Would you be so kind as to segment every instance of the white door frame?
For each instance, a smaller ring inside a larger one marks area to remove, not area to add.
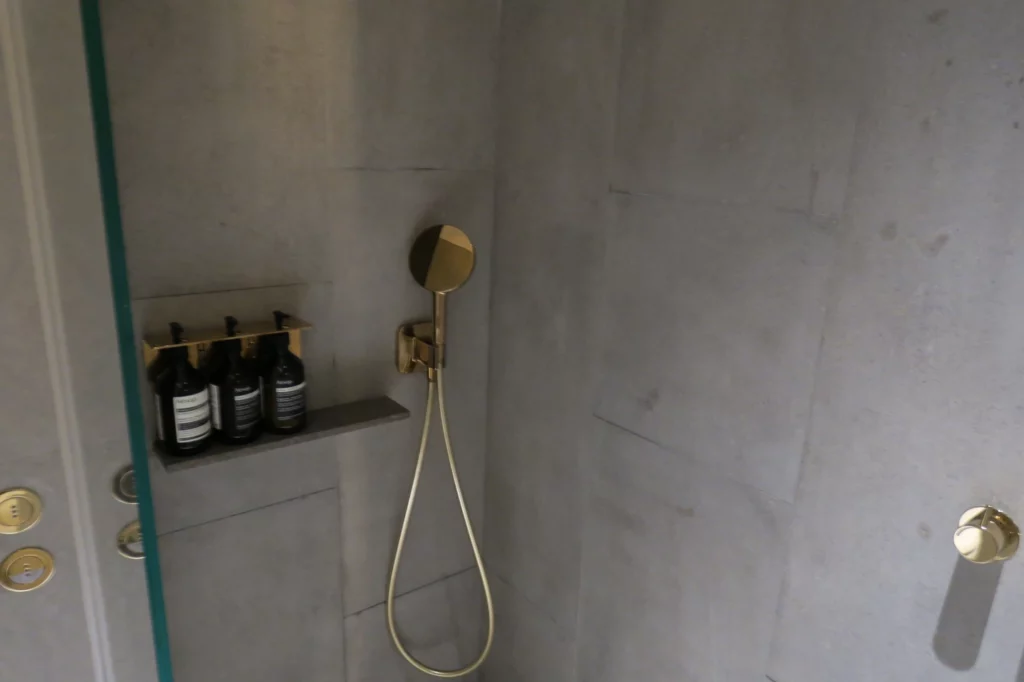
[[[94,682],[145,682],[158,679],[156,659],[160,653],[160,682],[171,682],[156,543],[148,541],[145,565],[117,555],[114,539],[119,528],[139,514],[148,537],[155,538],[142,424],[128,424],[125,400],[140,401],[132,347],[125,348],[124,339],[131,339],[130,307],[126,301],[115,301],[114,286],[127,298],[122,252],[110,251],[119,268],[111,269],[107,251],[109,230],[116,230],[115,244],[121,243],[111,147],[99,150],[111,172],[101,179],[96,143],[110,127],[105,104],[106,92],[90,92],[89,77],[103,86],[101,46],[94,45],[88,62],[81,21],[99,13],[95,0],[0,0],[0,48],[39,309],[63,473],[67,515],[63,518],[45,518],[45,522],[70,524]],[[116,470],[134,459],[141,505],[132,508],[113,499],[110,482]],[[98,97],[103,104],[94,126],[92,105]],[[122,352],[133,354],[125,363],[120,360],[119,337]],[[141,403],[130,410],[141,420]],[[150,604],[156,604],[156,618],[151,621]],[[98,22],[89,39],[98,41]],[[127,323],[127,336],[117,331]],[[77,609],[61,601],[60,608]]]

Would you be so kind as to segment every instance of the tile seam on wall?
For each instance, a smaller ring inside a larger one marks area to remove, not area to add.
[[[609,185],[609,193],[613,195],[665,200],[702,206],[711,206],[731,208],[765,208],[783,214],[803,217],[816,225],[834,222],[817,216],[805,209],[781,206],[768,202],[758,200],[740,201],[729,199],[715,199],[691,194],[664,192],[648,192],[634,191]]]
[[[407,172],[411,173],[416,172],[439,172],[462,173],[491,173],[495,170],[491,167],[482,167],[478,168],[464,167],[426,166],[336,166],[328,169],[328,172],[340,172],[338,171],[359,172],[400,173]]]
[[[600,253],[592,266],[601,281],[606,273],[608,234],[618,220],[613,220],[611,210],[614,205],[616,190],[614,182],[619,140],[620,99],[625,69],[625,34],[629,16],[629,0],[620,0],[618,19],[614,29],[614,59],[618,61],[609,71],[615,74],[608,93],[609,117],[605,141],[607,156],[604,176],[607,180],[607,187],[600,195],[602,203],[607,202],[601,214],[600,239]],[[571,682],[580,682],[581,653],[580,636],[584,610],[584,571],[588,518],[587,508],[588,494],[588,477],[583,474],[590,469],[583,466],[590,463],[589,448],[581,447],[576,452],[576,473],[579,550],[576,569],[576,613],[571,625],[572,647],[570,651]],[[592,363],[605,351],[602,315],[606,307],[606,290],[602,285],[588,305],[587,333],[593,338],[597,348],[590,357]],[[597,383],[595,379],[587,399],[591,409],[591,416],[603,421],[595,412]],[[593,427],[591,422],[582,426],[582,433],[590,433]],[[599,371],[592,366],[590,373]]]
[[[847,166],[843,200],[836,222],[838,226],[833,247],[833,258],[826,284],[826,292],[818,348],[811,377],[811,385],[804,431],[804,439],[791,506],[793,517],[797,514],[801,500],[801,491],[807,463],[810,455],[815,418],[815,408],[819,399],[819,371],[822,364],[831,314],[834,310],[833,300],[837,293],[840,269],[838,264],[846,218],[851,197],[850,185],[858,160],[857,150],[861,148],[864,126],[865,110],[863,106],[857,112],[851,144],[851,151]],[[768,657],[764,665],[770,666],[775,649],[776,635],[784,604],[791,589],[789,565],[793,540],[790,527],[786,531],[785,568],[778,588],[772,630],[768,645]],[[769,682],[778,682],[766,673],[764,678]]]
[[[298,501],[316,495],[338,489],[335,485],[290,498],[273,502],[267,504],[196,523],[172,530],[166,532],[158,533],[158,537],[166,537],[180,532],[189,530],[237,517],[254,512],[289,503]]]
[[[790,508],[795,508],[796,502],[778,498],[766,491],[748,482],[742,480],[729,473],[721,471],[713,465],[699,460],[691,455],[651,439],[603,417],[595,413],[591,416],[598,421],[649,444],[664,452],[687,459],[688,464],[703,472],[708,476],[730,482],[743,488],[754,492],[766,500]]]
[[[334,284],[332,280],[317,280],[315,281],[287,282],[279,284],[261,285],[246,287],[238,287],[223,289],[218,289],[181,293],[133,298],[133,302],[137,302],[163,300],[208,295],[232,293],[248,291],[253,291],[265,289],[280,289],[298,287],[310,287]]]
[[[546,609],[529,598],[512,583],[511,580],[499,574],[495,573],[494,577],[512,591],[519,598],[536,610],[540,616],[560,630],[567,629],[568,626],[560,623],[548,613]]]
[[[841,250],[844,225],[851,194],[849,185],[857,163],[857,154],[863,133],[865,109],[861,107],[857,114],[851,144],[851,152],[846,171],[846,186],[837,221],[838,228],[833,247],[833,259],[829,267],[829,273],[825,283],[826,290],[822,315],[819,342],[811,375],[811,384],[804,430],[804,440],[798,470],[796,485],[794,485],[792,507],[796,507],[799,501],[799,493],[807,460],[809,456],[814,418],[815,405],[818,401],[819,383],[818,379],[831,315],[834,310],[833,299],[837,294],[839,269],[837,261]]]
[[[396,594],[395,601],[403,597],[420,591],[438,584],[445,581],[462,575],[467,572],[477,567],[474,564],[453,573],[445,575],[422,585],[412,588],[404,592]],[[357,616],[386,604],[388,600],[383,600],[354,612],[342,614],[344,619]]]

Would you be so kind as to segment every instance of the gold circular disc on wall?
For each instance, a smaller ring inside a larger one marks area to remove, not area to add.
[[[14,552],[4,559],[0,567],[0,585],[11,592],[27,592],[40,588],[48,582],[54,573],[54,561],[52,555],[46,550],[39,548],[22,548]]]
[[[467,235],[457,227],[450,225],[437,225],[422,231],[415,240],[410,253],[409,263],[411,272],[415,280],[424,288],[434,293],[443,294],[449,293],[461,287],[469,278],[475,266],[475,250]]]
[[[38,494],[26,488],[18,488],[0,492],[0,534],[11,535],[20,533],[28,530],[38,523],[43,511],[43,503]]]
[[[140,522],[135,520],[123,527],[117,536],[117,548],[119,553],[123,556],[130,559],[142,559],[145,555]]]
[[[132,465],[127,465],[118,471],[115,475],[113,482],[113,496],[119,501],[126,504],[137,504],[138,500],[134,469]]]

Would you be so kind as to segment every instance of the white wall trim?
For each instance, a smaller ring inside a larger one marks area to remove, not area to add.
[[[21,4],[25,0],[0,0],[0,42],[12,118],[18,165],[45,343],[47,361],[57,420],[57,428],[68,496],[70,518],[77,557],[95,682],[115,682],[105,606],[100,577],[95,530],[90,507],[82,441],[73,400],[74,395],[67,338],[61,313],[60,285],[53,242],[53,234],[45,180],[45,164],[40,148]]]

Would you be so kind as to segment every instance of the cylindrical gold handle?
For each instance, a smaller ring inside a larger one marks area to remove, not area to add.
[[[985,506],[968,509],[961,517],[953,539],[957,549],[964,558],[977,564],[986,564],[1011,558],[1016,552],[1019,545],[1020,533],[1015,523],[1004,513],[993,507]]]

